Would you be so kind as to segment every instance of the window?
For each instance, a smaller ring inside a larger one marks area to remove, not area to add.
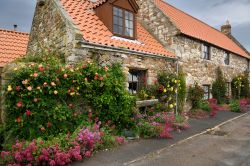
[[[146,85],[147,81],[146,76],[146,70],[129,70],[129,92],[133,94],[135,94]]]
[[[224,59],[224,63],[227,65],[231,64],[230,63],[230,54],[229,53],[225,53],[224,57],[225,55]]]
[[[231,82],[227,82],[226,85],[227,91],[226,95],[227,93],[227,96],[230,96],[230,88]]]
[[[206,100],[210,99],[210,85],[203,85],[204,93],[204,100]]]
[[[113,33],[120,36],[133,38],[134,36],[134,14],[131,12],[117,7],[113,7]]]
[[[210,60],[210,46],[206,45],[203,45],[203,59]]]

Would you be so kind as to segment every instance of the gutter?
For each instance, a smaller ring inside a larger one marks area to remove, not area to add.
[[[175,62],[179,59],[176,58],[173,58],[165,56],[155,55],[157,54],[145,53],[141,52],[127,49],[126,48],[122,48],[109,46],[98,44],[91,43],[83,41],[79,41],[78,43],[78,45],[79,43],[82,48],[87,48],[99,50],[114,52],[123,53],[133,55],[138,55],[146,57],[162,59],[169,60]]]

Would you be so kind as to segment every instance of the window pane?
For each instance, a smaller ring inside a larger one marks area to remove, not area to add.
[[[119,13],[118,8],[114,7],[113,8],[113,15],[119,16]]]
[[[119,26],[118,25],[114,25],[113,28],[114,33],[117,33],[118,35],[119,31]]]
[[[121,18],[119,18],[119,25],[122,26],[123,26],[123,19]]]
[[[122,36],[123,32],[123,27],[121,26],[119,26],[119,29],[118,34],[121,34]]]
[[[116,16],[113,17],[114,21],[114,24],[118,25],[118,17]]]

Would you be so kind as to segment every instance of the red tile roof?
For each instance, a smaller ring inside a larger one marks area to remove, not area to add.
[[[249,54],[241,48],[227,36],[218,30],[195,18],[176,8],[170,5],[162,0],[154,0],[155,5],[167,16],[170,18],[170,19],[177,27],[181,32],[182,33],[189,36],[209,43],[217,46],[231,52],[242,56],[248,58],[250,58]]]
[[[26,54],[28,43],[29,36],[28,33],[25,33],[7,30],[0,29],[0,67],[4,67],[3,66],[19,57],[20,57]]]
[[[175,55],[169,51],[164,48],[152,35],[150,35],[148,31],[144,29],[140,23],[137,23],[137,41],[118,39],[113,37],[113,35],[100,19],[95,14],[93,9],[94,3],[89,0],[61,0],[62,5],[67,12],[81,31],[83,35],[83,39],[91,43],[104,45],[122,48],[126,48],[132,50],[140,52],[171,57],[175,57]],[[106,0],[99,0],[101,5]],[[95,4],[99,4],[97,1]]]

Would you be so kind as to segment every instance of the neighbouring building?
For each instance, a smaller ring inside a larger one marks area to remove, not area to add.
[[[131,93],[135,93],[145,84],[152,84],[156,78],[159,71],[174,69],[176,59],[174,54],[166,48],[146,30],[142,23],[137,19],[137,15],[139,8],[135,0],[110,0],[106,1],[82,0],[39,0],[37,4],[30,36],[29,46],[28,48],[29,52],[37,52],[42,48],[53,47],[58,49],[65,54],[65,58],[68,63],[73,63],[80,61],[94,59],[103,65],[108,65],[114,62],[121,62],[123,66],[124,72],[128,75],[127,80],[127,85]]]
[[[203,86],[206,93],[206,98],[211,97],[210,91],[212,82],[215,80],[217,67],[221,68],[227,81],[228,92],[230,89],[230,82],[235,76],[241,74],[246,71],[249,71],[249,65],[250,53],[231,35],[231,26],[228,21],[225,25],[222,26],[220,31],[197,19],[161,0],[137,0],[140,9],[138,15],[138,19],[146,25],[146,29],[158,39],[164,46],[172,48],[179,59],[179,63],[187,77],[186,76],[187,85],[191,85],[196,82]]]
[[[217,67],[221,67],[228,83],[228,89],[230,92],[230,83],[233,77],[249,70],[249,62],[250,56],[247,50],[232,36],[230,23],[223,25],[220,31],[168,4],[161,0],[38,0],[37,4],[31,32],[28,50],[34,52],[46,47],[55,47],[65,53],[65,58],[68,63],[72,63],[83,60],[96,59],[101,64],[109,64],[116,61],[122,62],[124,69],[128,76],[128,88],[132,93],[136,92],[146,79],[148,84],[152,84],[156,77],[158,72],[164,70],[174,70],[176,65],[175,61],[179,58],[179,63],[187,77],[186,76],[187,85],[191,85],[196,82],[203,86],[206,93],[206,98],[210,97],[211,84],[215,80]]]
[[[20,32],[13,30],[8,30],[0,29],[0,72],[4,66],[9,63],[15,60],[16,59],[21,57],[25,55],[27,50],[28,42],[29,38],[29,34],[28,33]]]

